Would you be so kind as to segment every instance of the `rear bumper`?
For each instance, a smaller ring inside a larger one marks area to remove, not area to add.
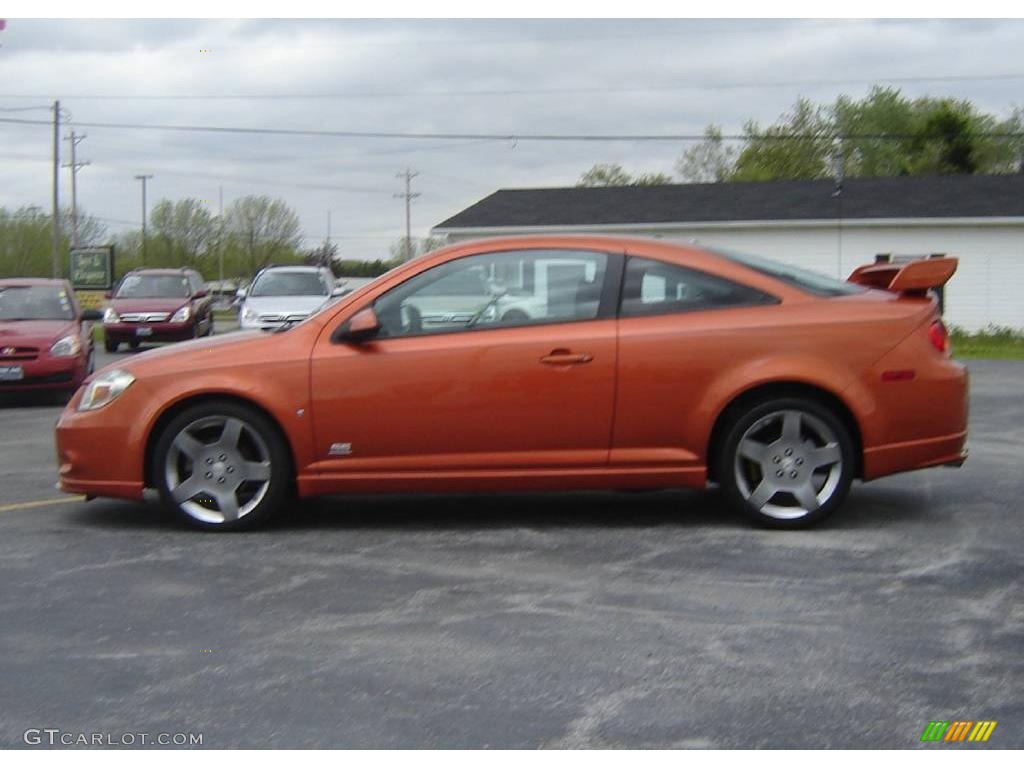
[[[967,460],[967,430],[955,434],[891,444],[864,449],[863,480],[869,480],[896,473],[937,466],[961,466]]]

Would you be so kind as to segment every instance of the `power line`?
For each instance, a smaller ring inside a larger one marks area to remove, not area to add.
[[[708,138],[703,134],[573,134],[487,133],[399,132],[293,129],[216,126],[89,122],[75,121],[76,126],[92,128],[136,130],[159,130],[176,132],[298,136],[333,138],[395,139],[408,140],[451,140],[460,141],[475,140],[509,142],[619,142],[702,141]],[[785,133],[787,134],[728,134],[720,136],[722,140],[746,141],[751,139],[777,141],[808,139],[869,140],[906,140],[916,137],[912,133],[875,133],[834,135]],[[1024,137],[1023,132],[990,131],[972,134],[979,137],[1015,139]],[[31,125],[50,125],[50,121],[40,121],[17,118],[0,118],[0,123]]]
[[[873,83],[950,83],[992,81],[1024,80],[1024,73],[1001,73],[996,74],[876,77],[853,79],[813,79],[782,81],[743,81],[723,82],[695,81],[665,85],[560,87],[556,88],[535,88],[392,91],[365,91],[302,93],[263,93],[165,94],[79,94],[61,97],[67,100],[174,101],[237,100],[337,100],[367,98],[399,98],[539,96],[552,95],[671,92],[695,90],[749,89],[807,87],[852,86]],[[0,94],[0,98],[46,98],[41,94]]]

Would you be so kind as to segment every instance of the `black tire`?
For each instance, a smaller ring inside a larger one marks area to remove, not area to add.
[[[106,353],[116,353],[119,346],[119,342],[108,340],[110,339],[104,339],[104,346]]]
[[[757,403],[734,415],[726,428],[716,461],[717,478],[726,498],[733,507],[763,526],[784,529],[802,528],[820,522],[843,503],[853,480],[856,464],[854,442],[846,425],[830,408],[814,400],[794,397],[773,399]]]
[[[260,526],[278,512],[290,496],[293,483],[293,473],[290,454],[285,439],[274,423],[261,413],[243,404],[229,401],[210,401],[187,408],[170,420],[157,439],[152,455],[151,476],[165,508],[192,527],[210,531],[242,531]],[[228,423],[241,425],[232,450],[228,432]],[[247,467],[257,467],[261,474],[257,479],[246,479]],[[226,514],[221,498],[228,498]],[[232,498],[237,516],[231,516]]]
[[[141,342],[137,339],[133,339],[128,342],[129,347],[133,350],[137,350],[140,346]]]
[[[205,337],[209,337],[213,336],[215,332],[214,323],[214,318],[211,312],[208,321],[207,329],[204,335]]]

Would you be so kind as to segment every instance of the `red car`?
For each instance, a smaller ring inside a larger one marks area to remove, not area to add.
[[[110,302],[103,316],[106,352],[115,352],[121,343],[126,343],[134,349],[142,342],[173,342],[213,335],[212,299],[208,295],[202,276],[193,269],[176,269],[141,269],[130,272],[123,277],[115,291],[107,296]]]
[[[91,321],[101,320],[101,314],[95,310],[82,310],[69,283],[64,280],[30,279],[0,279],[0,392],[33,389],[76,389],[94,369],[94,352]]]

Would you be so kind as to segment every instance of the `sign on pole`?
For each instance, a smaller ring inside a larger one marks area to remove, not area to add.
[[[109,290],[113,288],[114,268],[114,246],[109,246],[74,248],[70,250],[70,280],[75,290]]]

